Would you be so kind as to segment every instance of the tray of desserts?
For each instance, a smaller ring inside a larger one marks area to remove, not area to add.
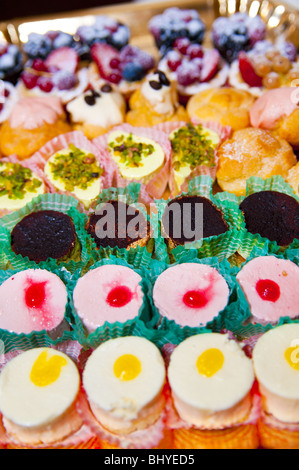
[[[0,26],[0,449],[220,449],[299,448],[299,316],[297,288],[299,280],[299,96],[298,13],[280,1],[242,1],[230,2],[142,2],[38,18],[16,18]]]

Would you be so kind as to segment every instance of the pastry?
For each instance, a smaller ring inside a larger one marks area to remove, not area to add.
[[[162,393],[165,384],[166,374],[164,361],[160,352],[156,346],[144,337],[131,336],[112,339],[104,342],[93,351],[86,363],[83,373],[83,384],[91,412],[100,430],[102,438],[102,447],[105,447],[105,441],[117,442],[119,447],[139,447],[141,441],[142,448],[146,448],[147,443],[151,438],[152,444],[149,448],[156,447],[161,439],[160,435],[156,436],[156,425],[161,423],[165,401]],[[136,437],[134,446],[134,436]],[[157,439],[156,445],[153,444]]]
[[[234,193],[238,196],[245,195],[246,185],[246,180],[252,176],[259,177],[265,179],[275,175],[280,175],[285,178],[289,169],[296,164],[296,158],[292,148],[284,139],[278,138],[270,131],[248,127],[234,132],[230,138],[222,143],[217,150],[218,164],[216,175],[218,184],[222,190]]]
[[[106,322],[113,323],[118,322],[123,323],[138,317],[141,308],[143,303],[143,292],[140,284],[142,280],[140,275],[129,267],[120,265],[106,264],[91,270],[82,276],[77,282],[73,292],[73,299],[74,309],[88,332],[89,333],[95,330]]]
[[[3,425],[6,431],[11,448],[15,446],[21,448],[58,447],[63,448],[68,438],[76,433],[82,426],[82,421],[76,410],[75,404],[77,399],[81,382],[79,372],[75,364],[66,354],[51,348],[42,347],[28,350],[19,354],[8,362],[4,367],[0,375],[0,407]]]
[[[197,119],[201,121],[208,122],[218,123],[224,126],[229,126],[234,130],[242,129],[250,126],[249,111],[255,99],[250,92],[229,87],[224,87],[222,88],[211,88],[201,91],[190,98],[187,105],[187,110],[188,114],[191,119]]]
[[[258,340],[253,350],[253,364],[256,377],[259,384],[259,390],[261,394],[263,411],[259,423],[260,444],[265,448],[288,449],[286,448],[299,449],[299,401],[298,346],[299,325],[291,323],[276,327],[263,334]]]
[[[0,287],[0,308],[1,312],[0,323],[0,329],[19,334],[29,334],[35,331],[40,331],[45,330],[52,336],[56,333],[64,320],[67,302],[67,290],[65,285],[61,279],[55,274],[43,269],[25,269],[27,270],[17,272],[4,281]],[[9,298],[14,298],[13,302],[8,301]]]
[[[186,112],[183,106],[179,105],[176,82],[169,80],[167,74],[157,69],[156,71],[148,74],[141,85],[131,96],[129,100],[129,110],[126,115],[125,121],[134,126],[153,126],[163,122],[174,121],[185,121],[189,120]]]
[[[299,202],[293,197],[281,192],[268,190],[270,191],[262,191],[254,193],[244,198],[240,205],[240,208],[244,214],[246,229],[251,233],[260,235],[276,243],[281,246],[286,246],[292,243],[294,239],[299,239]]]
[[[65,116],[61,102],[59,98],[53,96],[51,97],[33,97],[21,98],[15,105],[8,119],[4,122],[0,128],[0,151],[3,155],[8,156],[16,153],[21,160],[27,158],[42,147],[46,142],[59,135],[70,131],[70,125],[65,121]]]
[[[218,272],[216,268],[203,264],[193,263],[182,263],[168,268],[158,276],[153,287],[153,301],[161,316],[181,326],[197,327],[205,325],[217,317],[219,313],[223,311],[228,302],[229,296],[229,288],[223,276]]]
[[[173,431],[173,441],[175,449],[231,449],[253,449],[258,447],[258,439],[256,425],[248,419],[253,405],[251,391],[254,381],[254,374],[251,360],[247,357],[237,342],[224,334],[214,333],[204,333],[187,338],[176,347],[171,355],[168,370],[168,377],[174,410],[177,415],[176,425]]]
[[[299,90],[293,87],[282,87],[265,91],[256,101],[250,109],[250,121],[252,126],[258,128],[267,129],[275,132],[276,135],[285,140],[295,147],[299,146],[299,139],[298,135],[299,123]]]
[[[146,246],[150,236],[150,226],[145,216],[135,207],[120,201],[111,200],[100,205],[97,210],[89,215],[86,229],[95,242],[98,249],[110,247],[113,248],[123,248],[128,250],[140,246]]]
[[[252,322],[276,324],[281,317],[289,317],[292,319],[299,317],[299,308],[297,298],[296,287],[299,281],[299,267],[292,261],[285,259],[280,259],[274,256],[260,256],[251,260],[242,266],[236,277],[244,293],[249,305],[252,318],[249,320]]]
[[[99,90],[90,89],[67,104],[66,108],[68,113],[69,113],[71,122],[75,130],[81,130],[89,139],[93,139],[99,135],[103,134],[116,125],[123,123],[125,118],[126,106],[125,100],[121,94],[113,88],[109,83],[104,83]]]
[[[49,258],[61,261],[69,259],[78,247],[78,241],[73,221],[67,214],[53,210],[40,210],[29,214],[22,218],[14,227],[11,232],[11,248],[14,253],[23,257],[27,257],[32,261],[38,262],[45,261]]]

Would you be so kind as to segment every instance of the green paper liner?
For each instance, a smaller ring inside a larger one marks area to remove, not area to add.
[[[77,211],[78,202],[75,198],[65,195],[46,193],[35,198],[29,203],[21,209],[5,216],[0,219],[0,244],[1,250],[0,265],[6,265],[6,268],[21,269],[28,267],[37,267],[57,266],[62,265],[73,271],[83,264],[88,262],[91,257],[92,247],[85,231],[86,215]],[[65,213],[70,216],[74,224],[77,237],[76,243],[74,248],[69,256],[56,260],[49,258],[48,260],[37,263],[19,254],[15,254],[11,248],[11,232],[15,225],[27,215],[38,210],[54,210]]]
[[[299,204],[299,197],[295,193],[292,187],[279,175],[276,175],[266,179],[253,176],[247,179],[246,184],[246,191],[245,196],[235,197],[239,205],[240,205],[245,198],[250,195],[262,191],[277,191],[288,195],[294,198]],[[252,248],[256,245],[261,246],[262,243],[270,243],[271,247],[271,250],[276,251],[276,246],[278,252],[282,252],[286,250],[299,249],[299,240],[294,238],[293,242],[287,247],[279,246],[276,242],[260,236],[259,234],[252,234],[246,230],[246,224],[245,229],[247,233],[250,233],[250,237],[248,237],[248,242],[241,245],[239,249],[239,253],[246,259],[250,254],[250,248]],[[242,216],[245,224],[244,214]]]
[[[74,306],[73,299],[73,293],[78,279],[86,273],[85,268],[78,269],[73,275],[68,285],[69,289],[69,302],[72,314],[72,318],[71,325],[74,330],[75,339],[85,348],[94,348],[104,341],[117,337],[133,335],[134,336],[142,336],[152,340],[153,336],[153,326],[157,321],[157,315],[153,314],[150,308],[150,304],[148,298],[148,294],[150,283],[148,276],[148,271],[149,267],[146,268],[138,266],[138,262],[135,264],[129,264],[126,260],[111,256],[110,260],[106,258],[96,262],[89,267],[89,271],[103,265],[111,264],[116,265],[126,266],[132,269],[142,277],[141,285],[143,294],[143,302],[137,317],[123,322],[117,322],[111,323],[107,320],[103,325],[98,327],[95,331],[88,333],[85,328],[82,321],[79,317]]]
[[[209,258],[197,258],[195,252],[186,252],[184,258],[175,263],[171,264],[155,260],[152,262],[150,275],[151,279],[151,288],[149,294],[150,303],[153,314],[153,318],[159,318],[159,322],[155,325],[160,336],[159,340],[169,343],[177,344],[192,335],[207,332],[221,332],[229,327],[228,320],[234,311],[238,311],[238,317],[240,322],[247,318],[247,311],[242,302],[244,296],[239,285],[234,276],[231,275],[231,267],[226,259],[219,261],[217,257]],[[217,269],[219,273],[223,276],[227,283],[230,291],[229,298],[227,305],[216,317],[205,325],[200,325],[197,327],[181,326],[174,321],[161,316],[153,300],[152,294],[155,282],[159,275],[167,269],[172,266],[186,263],[195,263],[208,265]]]
[[[62,330],[62,326],[58,326],[57,329],[61,334],[54,338],[50,335],[52,334],[46,330],[37,331],[33,331],[29,334],[12,332],[0,328],[0,339],[3,343],[4,348],[6,353],[18,349],[25,350],[40,347],[50,347],[55,346],[63,342],[75,340],[74,333],[71,327],[71,310],[68,302],[67,302],[64,319],[67,329]],[[10,277],[16,274],[16,272],[24,271],[28,269],[45,269],[50,272],[57,275],[64,283],[68,293],[69,291],[68,283],[69,284],[71,277],[70,272],[63,268],[59,268],[56,266],[51,269],[49,267],[45,268],[41,268],[39,265],[34,267],[25,267],[18,269],[0,270],[0,285]],[[53,331],[53,336],[56,336],[55,329]],[[11,299],[12,303],[15,299]]]
[[[154,241],[150,238],[145,247],[138,246],[129,249],[114,247],[102,247],[98,248],[93,238],[85,231],[87,239],[91,247],[93,261],[98,261],[106,258],[109,259],[113,256],[125,260],[128,264],[132,264],[137,268],[148,267],[152,257]],[[112,187],[103,190],[98,199],[96,205],[112,201],[121,201],[133,206],[140,211],[150,223],[150,219],[145,206],[142,202],[143,198],[142,194],[143,190],[142,185],[138,183],[131,183],[124,188],[116,188]]]
[[[156,200],[155,203],[157,210],[152,215],[152,224],[154,228],[155,240],[154,258],[166,262],[174,262],[180,260],[184,255],[186,251],[193,250],[197,250],[197,256],[201,258],[212,257],[217,257],[220,261],[228,258],[236,252],[240,243],[240,231],[245,228],[245,223],[243,215],[236,200],[235,196],[227,192],[213,195],[213,181],[210,176],[204,175],[192,179],[189,184],[189,191],[180,193],[183,195],[197,195],[205,197],[211,201],[222,213],[224,220],[228,223],[229,230],[222,234],[209,237],[177,247],[172,249],[167,246],[161,232],[161,221],[166,205],[173,199],[161,200]]]

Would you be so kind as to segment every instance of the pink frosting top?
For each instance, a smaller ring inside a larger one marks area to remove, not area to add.
[[[289,260],[280,259],[273,256],[260,256],[246,263],[237,275],[237,279],[248,301],[252,316],[260,321],[276,323],[282,317],[288,316],[294,318],[299,316],[298,292],[299,278],[299,268],[296,264]]]
[[[0,288],[0,328],[19,334],[21,333],[28,334],[34,331],[40,331],[44,329],[48,331],[52,330],[61,324],[64,318],[67,301],[67,291],[65,286],[61,279],[56,275],[45,270],[39,269],[30,269],[18,272],[3,282]]]
[[[212,320],[226,307],[229,296],[229,288],[223,276],[214,268],[207,265],[195,263],[184,263],[166,269],[156,280],[153,290],[153,299],[155,304],[159,311],[160,315],[174,321],[181,326],[197,327],[205,324]]]
[[[250,117],[251,125],[257,128],[272,129],[277,121],[282,117],[286,116],[290,116],[295,109],[298,109],[299,97],[299,90],[295,87],[283,87],[266,91],[255,101],[250,110]]]
[[[63,109],[60,98],[52,96],[50,97],[24,97],[19,100],[14,107],[9,118],[9,121],[12,128],[21,127],[28,129],[34,129],[40,127],[45,123],[50,124],[54,124],[57,120],[59,116],[63,113]]]
[[[98,327],[102,326],[106,322],[112,323],[117,322],[124,322],[137,317],[143,302],[143,295],[140,283],[142,279],[140,275],[130,268],[122,265],[104,265],[91,270],[79,279],[73,293],[73,300],[75,309],[78,315],[89,332],[93,331]]]

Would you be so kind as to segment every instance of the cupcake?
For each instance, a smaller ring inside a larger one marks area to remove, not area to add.
[[[225,308],[228,302],[230,293],[228,285],[224,277],[220,274],[216,268],[205,264],[193,263],[183,263],[169,267],[156,278],[153,288],[152,294],[154,304],[162,317],[174,322],[182,327],[197,327],[204,326],[218,316]]]
[[[242,129],[250,126],[250,120],[249,111],[255,99],[250,92],[230,87],[226,87],[220,88],[214,87],[202,91],[196,94],[189,99],[186,109],[190,118],[206,122],[217,123],[223,126],[229,126],[234,130]]]
[[[59,98],[54,96],[50,97],[33,97],[21,98],[15,105],[8,119],[4,122],[0,128],[0,151],[3,155],[8,156],[16,153],[21,160],[27,158],[42,147],[46,142],[53,138],[70,130],[70,125],[65,121],[65,116],[61,102]]]
[[[296,157],[291,146],[287,141],[276,136],[269,131],[262,129],[258,129],[249,127],[234,132],[231,137],[222,143],[217,150],[218,164],[216,175],[218,184],[223,191],[227,191],[233,193],[238,196],[245,194],[246,184],[246,180],[252,176],[259,177],[265,179],[275,175],[280,175],[285,178],[290,168],[296,164]]]
[[[18,94],[15,87],[9,82],[4,81],[0,81],[0,127],[3,122],[7,120],[15,104],[19,98]]]
[[[43,269],[25,269],[25,270],[14,273],[1,284],[0,289],[0,307],[1,311],[0,328],[9,332],[28,335],[34,331],[40,331],[45,330],[53,337],[59,335],[59,331],[65,327],[64,320],[67,302],[67,290],[65,285],[58,275]],[[12,303],[7,300],[12,297],[15,301]]]
[[[136,319],[143,304],[143,294],[141,285],[142,277],[130,267],[126,266],[110,264],[105,264],[89,271],[77,280],[73,293],[73,303],[75,311],[82,322],[87,332],[91,333],[106,322],[113,323],[118,322],[123,323],[129,320]]]
[[[282,317],[287,317],[294,319],[299,317],[299,309],[297,300],[296,287],[299,281],[299,267],[292,261],[285,259],[281,259],[274,256],[259,256],[252,259],[243,265],[237,275],[236,278],[242,289],[248,302],[251,314],[250,322],[264,324],[268,323],[277,324]]]
[[[299,146],[299,139],[298,135],[299,123],[299,102],[297,89],[293,87],[282,87],[265,91],[256,101],[250,109],[250,121],[252,126],[258,128],[265,129],[273,131],[276,135],[285,140],[295,147]]]
[[[299,203],[297,199],[288,194],[273,190],[266,190],[253,193],[245,197],[240,204],[240,208],[244,215],[246,229],[253,234],[258,234],[267,239],[275,242],[282,247],[290,245],[294,240],[299,238]]]
[[[130,37],[130,30],[128,26],[113,18],[107,15],[98,15],[94,17],[94,21],[92,24],[84,25],[80,25],[76,31],[75,37],[79,38],[80,43],[90,51],[91,46],[95,43],[101,42],[106,44],[110,44],[118,50],[120,50],[128,44]]]
[[[251,392],[254,381],[254,374],[251,360],[247,357],[237,342],[226,335],[217,333],[206,333],[192,336],[182,342],[176,347],[171,355],[168,370],[168,378],[170,389],[174,416],[173,423],[173,445],[175,449],[253,449],[258,447],[257,429],[252,414],[253,408],[253,400]]]
[[[163,393],[166,376],[165,364],[161,354],[157,347],[147,339],[135,336],[127,336],[106,341],[96,348],[88,358],[83,373],[83,385],[86,395],[91,415],[89,424],[101,440],[101,447],[104,448],[112,444],[120,448],[157,448],[162,440],[164,433],[164,413],[165,399]]]
[[[178,102],[177,86],[175,81],[170,81],[167,75],[162,70],[157,70],[148,74],[141,85],[131,96],[129,100],[129,110],[126,115],[125,121],[134,126],[151,126],[159,124],[163,122],[176,121],[184,121],[189,119],[184,108]]]
[[[299,386],[298,382],[299,378],[298,369],[298,345],[299,325],[290,323],[273,328],[261,336],[258,340],[253,350],[253,364],[256,377],[259,384],[259,388],[262,398],[262,414],[259,423],[259,431],[260,441],[263,448],[276,449],[297,449],[299,446],[299,398],[298,394]]]
[[[66,354],[51,348],[41,347],[28,350],[19,354],[7,362],[0,374],[0,409],[3,426],[6,432],[7,443],[9,448],[72,448],[71,442],[75,439],[82,427],[82,420],[76,410],[76,402],[78,397],[80,385],[80,376],[76,365]]]
[[[125,118],[126,104],[123,96],[108,83],[106,83],[101,86],[99,90],[90,89],[69,102],[66,107],[68,113],[69,113],[71,122],[75,130],[79,130],[83,132],[87,138],[92,139],[106,132],[114,126],[123,123]]]

